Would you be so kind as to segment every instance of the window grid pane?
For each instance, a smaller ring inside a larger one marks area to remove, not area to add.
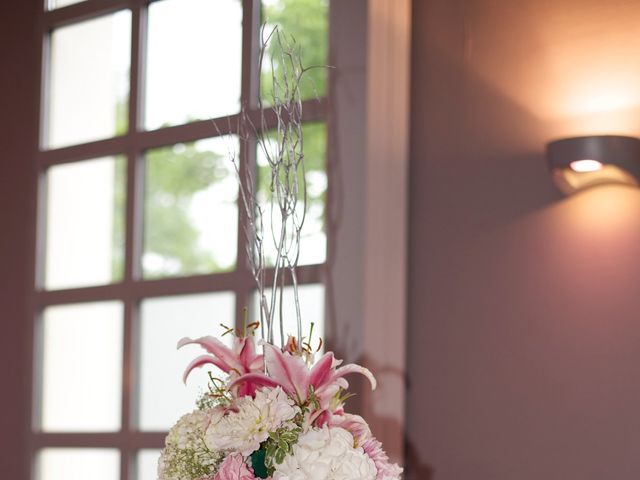
[[[123,277],[124,250],[126,161],[122,156],[88,160],[54,166],[47,173],[47,227],[46,232],[45,287],[49,289],[71,288],[105,284],[121,281]]]
[[[238,112],[240,108],[242,44],[242,4],[240,0],[162,0],[149,5],[148,24],[145,128],[151,130],[166,126],[182,124],[193,121],[226,116]]]
[[[120,477],[120,473],[123,471],[120,465],[120,453],[116,450],[109,448],[105,449],[51,448],[46,448],[34,452],[34,457],[37,461],[36,466],[42,465],[43,458],[48,462],[53,462],[57,461],[61,465],[78,455],[78,459],[93,457],[95,459],[105,465],[103,470],[105,474],[104,480],[113,480]],[[146,310],[147,315],[149,311],[149,305],[157,301],[159,305],[164,300],[180,299],[190,297],[196,297],[201,295],[185,295],[190,287],[179,287],[180,297],[159,297],[156,299],[146,299],[129,294],[114,293],[115,297],[124,303],[124,315],[126,315],[123,325],[126,326],[127,331],[118,333],[126,338],[137,341],[137,328],[143,328],[143,317],[145,317],[145,304],[147,305]],[[155,480],[155,465],[159,451],[155,449],[160,447],[153,438],[159,437],[149,437],[149,445],[139,445],[135,448],[143,448],[143,450],[130,450],[129,447],[122,449],[123,461],[128,458],[136,459],[133,463],[135,469],[128,473],[128,478],[132,480],[136,478],[144,480],[148,477]],[[56,143],[55,141],[50,143],[52,147],[68,145],[72,143],[91,141],[95,139],[106,138],[111,135],[124,133],[127,128],[127,103],[126,98],[121,95],[116,103],[116,117],[124,119],[124,123],[122,122],[117,123],[113,130],[103,135],[85,135],[73,140],[61,140]],[[139,190],[138,195],[133,198],[121,199],[128,204],[128,208],[123,208],[121,217],[133,215],[133,218],[144,219],[143,211],[144,209],[144,194],[141,188],[142,183],[139,174],[145,170],[136,171],[136,175],[129,179],[130,184],[136,185]],[[233,293],[229,292],[225,293],[213,292],[202,294],[203,297],[221,295],[227,295],[231,305],[238,303],[235,307],[230,307],[231,315],[236,316],[243,306],[238,302],[244,302],[244,299],[250,299],[253,288],[253,282],[246,280],[247,284],[243,286],[239,286]],[[122,280],[126,286],[137,282],[144,282],[155,281],[150,277],[138,280],[135,276],[135,267],[132,272],[124,272],[124,261],[120,258],[112,261],[120,266],[114,266],[112,270],[112,278],[110,281],[117,281]],[[252,30],[250,35],[244,35],[242,42],[242,50],[243,65],[250,65],[251,63],[248,59],[253,58],[257,58],[257,52],[253,51],[254,45],[258,45],[256,39],[260,32]],[[137,145],[133,149],[127,151],[127,155],[131,161],[144,154],[143,147],[144,141],[140,141],[148,134],[144,131],[140,131],[136,128],[133,128],[127,133],[132,139],[131,145]],[[133,398],[138,395],[137,390],[142,387],[141,379],[137,376],[142,372],[138,371],[138,373],[132,377],[136,382],[133,389],[125,388],[122,392],[130,392],[128,397],[121,397],[121,400],[125,402],[125,413],[124,419],[129,420],[128,408],[126,405],[137,402],[139,398]],[[242,74],[244,78],[241,83],[238,75],[238,84],[242,83],[242,90],[239,95],[244,99],[251,99],[250,92],[258,89],[258,77],[252,78],[247,82],[248,72],[244,71]],[[181,120],[170,120],[165,119],[162,124],[153,127],[146,116],[144,116],[149,114],[148,109],[141,112],[142,120],[143,125],[149,128],[155,128],[162,125],[175,125],[184,121],[190,121],[201,115],[186,114]],[[109,280],[98,282],[86,282],[75,285],[68,284],[60,286],[60,288],[84,288],[98,283],[107,284],[101,289],[106,292],[119,292],[116,285],[110,286]],[[132,85],[138,85],[138,91],[132,93],[129,103],[138,101],[138,96],[142,96],[145,85],[144,79],[136,78],[131,78]],[[118,433],[116,438],[123,439],[122,435],[128,436],[138,431],[138,426],[134,423],[130,425],[128,424],[121,425],[122,430]],[[65,4],[79,3],[84,0],[49,0],[57,5],[49,5],[49,9],[59,8]],[[133,354],[131,359],[134,363],[130,366],[137,370],[143,367],[142,355]],[[252,12],[244,12],[245,17],[242,23],[245,27],[249,25],[257,26],[257,21],[253,21],[246,15],[251,15],[258,10],[248,9]],[[320,285],[303,285],[303,289],[309,289],[314,290],[321,289],[320,296],[314,294],[314,297],[323,298],[324,292],[324,288]],[[131,256],[132,240],[136,237],[129,232],[127,235],[127,255]],[[131,356],[129,352],[124,352],[120,351],[120,371],[122,372],[126,365],[122,364],[122,355],[127,360]],[[136,264],[143,265],[143,249],[139,253],[134,251],[137,258],[133,259]],[[61,478],[74,480],[76,472],[65,472]],[[161,1],[151,3],[150,8],[169,2],[169,0],[159,0]],[[59,480],[54,476],[50,478],[46,476],[44,477],[36,476],[35,478],[43,480]],[[247,156],[253,156],[248,152],[241,152],[242,157],[240,161],[246,161]],[[236,220],[233,230],[233,234],[237,236],[239,225]],[[113,257],[120,255],[124,257],[124,249],[117,253],[114,247]],[[206,333],[217,334],[215,328],[216,322],[212,321],[212,330]],[[127,376],[122,375],[121,385],[127,385]],[[137,64],[140,58],[130,58],[131,65]],[[171,145],[177,140],[175,138],[167,142],[168,146],[165,148],[173,148]],[[244,259],[244,252],[236,252],[238,255],[238,261]],[[142,51],[138,52],[142,59],[147,57],[147,52]],[[243,262],[237,266],[242,271],[246,270],[246,266]],[[141,46],[149,45],[148,48],[151,49],[150,45],[142,39],[139,42]],[[143,24],[139,34],[144,35],[145,30],[147,30]],[[64,298],[73,298],[74,293],[71,291]],[[188,335],[190,333],[181,329],[179,335]],[[58,439],[65,435],[61,430],[61,433],[55,433]],[[287,0],[283,3],[294,3],[299,0]],[[224,0],[228,3],[239,2],[239,0]],[[139,7],[142,11],[148,7],[141,4]],[[146,17],[144,14],[139,16],[144,23]],[[213,272],[221,272],[225,270],[224,268],[218,270],[212,269]],[[151,93],[147,92],[147,107]],[[124,239],[124,227],[119,232]],[[138,12],[134,12],[133,19],[138,18]],[[133,75],[137,76],[138,69],[134,68]],[[129,225],[133,224],[130,218],[125,222]],[[243,1],[243,5],[248,6],[251,2]],[[248,279],[247,273],[242,273],[244,279]],[[198,272],[187,272],[186,275],[191,275]],[[46,23],[44,23],[45,27],[42,33],[46,34]],[[192,136],[187,140],[191,141],[196,137]],[[72,151],[76,148],[72,145],[69,150]],[[194,283],[194,288],[200,289],[200,287]],[[137,425],[143,428],[143,421]],[[83,157],[89,156],[86,153],[82,153]],[[126,166],[126,161],[122,161],[121,164]],[[275,4],[279,3],[279,0],[270,3]],[[154,34],[149,29],[149,36]],[[141,232],[142,225],[137,225]],[[132,31],[137,32],[135,25]],[[66,457],[65,461],[65,455],[70,455],[73,457]],[[79,128],[78,133],[84,131]],[[236,218],[238,213],[236,204]],[[100,433],[95,433],[96,436],[100,436]],[[234,265],[225,269],[236,267]],[[65,306],[60,306],[60,308],[68,308]],[[119,237],[114,234],[114,239]],[[210,133],[214,133],[213,127]],[[114,240],[115,246],[118,240]],[[44,445],[41,441],[38,445]],[[312,276],[313,280],[318,277]],[[98,157],[105,154],[93,156]],[[83,464],[81,460],[78,465]],[[121,422],[118,417],[118,424]],[[152,427],[147,430],[154,430]],[[77,472],[80,475],[84,472]],[[82,22],[87,23],[92,20]],[[314,317],[318,313],[314,312]],[[98,480],[103,480],[101,476]],[[130,26],[127,30],[131,31]],[[127,170],[123,167],[122,171]],[[234,113],[230,110],[228,113]],[[222,116],[227,113],[221,113]],[[151,132],[155,134],[160,132]],[[70,432],[73,430],[64,430]],[[148,74],[146,79],[149,80]],[[314,117],[321,120],[322,118]],[[184,280],[189,281],[186,277]],[[86,147],[83,151],[87,151]],[[47,461],[47,457],[51,459]],[[197,0],[192,1],[197,3]],[[127,91],[126,96],[129,96]],[[103,17],[96,17],[99,19]],[[119,445],[120,439],[117,443]],[[116,444],[113,445],[114,449]]]
[[[304,284],[299,286],[298,292],[300,301],[302,328],[301,336],[308,342],[311,331],[311,325],[313,322],[313,329],[311,341],[312,349],[318,348],[318,352],[323,352],[325,325],[325,287],[321,284]],[[283,309],[283,335],[285,345],[289,336],[297,336],[297,320],[292,287],[285,287],[283,297],[285,305]],[[251,320],[254,321],[260,318],[258,293],[254,291],[251,306]],[[279,318],[275,318],[274,328],[274,343],[282,347],[279,328]],[[265,291],[266,299],[270,301],[271,289]],[[279,298],[277,298],[275,310],[279,312]]]
[[[265,23],[268,32],[277,26],[288,36],[293,36],[300,49],[302,63],[304,67],[315,66],[328,66],[328,24],[329,0],[261,0],[262,19]],[[260,91],[264,105],[272,104],[273,92],[272,74],[278,75],[281,51],[277,42],[271,42],[268,46],[263,60]],[[300,85],[300,95],[303,100],[320,98],[327,94],[328,68],[313,68],[307,72]]]
[[[141,430],[150,431],[167,431],[179,417],[195,409],[197,397],[205,392],[208,381],[207,373],[212,368],[204,368],[193,372],[186,383],[182,383],[182,376],[186,367],[195,356],[194,351],[200,354],[198,346],[186,346],[178,352],[175,345],[183,337],[197,338],[209,335],[219,335],[224,332],[220,324],[233,326],[235,305],[234,293],[229,292],[218,292],[210,294],[186,295],[143,300],[141,305],[140,322],[139,409],[139,425]],[[223,340],[230,344],[232,336],[228,335]]]
[[[225,137],[210,139],[151,150],[146,153],[145,172],[144,252],[142,259],[142,269],[144,278],[154,278],[223,272],[234,269],[236,262],[238,212],[236,203],[238,188],[233,167],[226,157],[228,151],[237,151],[237,139]]]
[[[123,333],[122,306],[119,302],[101,302],[47,307],[43,314],[42,401],[42,430],[54,432],[79,432],[116,431],[120,429],[122,373],[122,337]]]
[[[160,454],[160,450],[145,449],[140,451],[137,456],[136,463],[136,480],[157,480],[157,464]]]
[[[118,450],[108,449],[78,448],[48,448],[40,451],[37,456],[36,467],[36,480],[84,480],[88,479],[97,480],[118,480],[120,471],[120,456]]]
[[[80,3],[87,0],[48,0],[47,5],[48,10],[52,10],[74,4],[79,3]]]
[[[123,10],[116,13],[107,15],[54,29],[50,37],[50,71],[47,79],[47,130],[45,134],[47,148],[57,148],[107,138],[125,133],[127,129],[127,102],[129,94],[129,81],[131,30],[131,11]]]
[[[326,161],[326,127],[324,123],[305,123],[303,127],[304,141],[306,192],[300,191],[300,207],[297,215],[302,216],[302,200],[305,195],[307,200],[304,224],[301,233],[300,254],[298,265],[322,264],[326,258],[326,243],[325,220],[327,182]],[[267,264],[272,267],[275,263],[277,252],[273,238],[277,238],[277,233],[280,227],[278,212],[270,209],[271,187],[271,171],[263,148],[258,148],[257,154],[258,184],[258,199],[263,211],[263,220],[266,230],[265,255]],[[267,144],[265,148],[270,156],[274,156],[278,150],[277,139],[274,134],[270,134],[265,137]]]

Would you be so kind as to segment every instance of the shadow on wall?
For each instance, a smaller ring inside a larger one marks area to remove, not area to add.
[[[406,425],[395,418],[377,414],[375,408],[367,409],[368,416],[366,420],[370,422],[374,436],[379,436],[381,432],[385,432],[389,438],[404,438],[404,459],[395,458],[394,445],[384,445],[393,461],[401,464],[404,468],[403,478],[407,480],[431,480],[433,472],[431,466],[420,459],[425,456],[423,449],[418,442],[413,442],[406,434]],[[378,388],[396,388],[401,384],[408,385],[410,380],[405,372],[391,366],[385,365],[384,360],[377,358],[366,357],[361,359],[360,363],[371,368],[379,381]],[[370,388],[368,382],[358,376],[352,376],[349,380],[352,386],[351,391],[360,392]],[[354,401],[354,407],[362,410],[362,405]]]
[[[406,462],[404,476],[405,480],[432,480],[433,476],[433,471],[431,467],[420,460],[420,452],[416,445],[407,439],[405,446],[406,450],[405,455]]]

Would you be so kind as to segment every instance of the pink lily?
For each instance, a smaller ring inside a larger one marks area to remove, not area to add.
[[[277,347],[268,343],[264,342],[265,354],[265,362],[268,374],[260,372],[247,373],[234,380],[232,385],[249,383],[257,388],[261,386],[274,387],[280,386],[288,395],[301,405],[307,402],[311,388],[320,405],[317,415],[326,410],[334,410],[331,405],[333,399],[340,390],[348,388],[348,382],[342,377],[351,373],[359,373],[365,376],[370,381],[372,389],[376,389],[376,380],[369,370],[358,365],[352,364],[337,368],[343,361],[336,360],[332,352],[326,353],[310,370],[301,357],[287,352],[283,352]]]
[[[255,341],[253,336],[242,338],[235,338],[231,349],[215,337],[207,336],[196,339],[184,338],[178,342],[178,349],[190,344],[198,344],[207,351],[210,355],[201,355],[194,359],[186,369],[183,378],[185,382],[189,374],[195,369],[208,364],[213,364],[229,375],[233,379],[244,375],[262,371],[264,366],[263,361],[263,356],[256,353]],[[255,395],[255,388],[250,382],[240,386],[237,396]]]

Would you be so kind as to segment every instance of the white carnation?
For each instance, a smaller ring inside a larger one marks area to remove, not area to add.
[[[277,465],[272,480],[375,480],[377,471],[374,463],[364,452],[362,448],[355,448],[353,435],[346,430],[338,427],[331,428],[326,426],[321,429],[313,429],[301,435],[291,454],[285,457],[283,463]]]
[[[197,410],[181,417],[171,429],[165,440],[165,446],[158,463],[158,480],[190,480],[200,475],[206,475],[212,473],[223,457],[221,453],[209,450],[205,444],[205,433],[210,423],[215,422],[223,414],[218,408],[205,411]]]
[[[247,396],[238,400],[236,405],[237,411],[233,411],[224,416],[217,422],[212,422],[206,432],[206,445],[212,450],[218,451],[222,450],[238,452],[247,456],[260,448],[260,444],[267,439],[268,434],[294,418],[298,411],[293,402],[280,387],[272,389],[265,388],[256,392],[255,399]]]

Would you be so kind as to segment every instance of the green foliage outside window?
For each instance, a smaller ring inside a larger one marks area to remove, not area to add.
[[[263,2],[263,9],[262,16],[267,25],[266,33],[270,32],[272,27],[277,25],[284,34],[295,39],[296,44],[300,49],[302,63],[304,67],[315,67],[305,74],[305,78],[300,85],[302,99],[310,99],[322,97],[327,94],[328,30],[328,0],[278,0]],[[261,94],[264,102],[269,103],[272,91],[272,75],[270,58],[274,58],[274,69],[280,68],[277,60],[280,54],[277,42],[272,42],[267,48],[261,78]]]
[[[208,188],[226,177],[228,172],[221,163],[229,160],[213,152],[197,149],[194,143],[189,143],[147,151],[146,158],[144,241],[144,252],[170,261],[179,267],[179,274],[204,274],[223,270],[210,253],[199,246],[199,232],[192,223],[189,211],[194,194]],[[144,268],[145,277],[156,277],[170,273],[170,269],[153,270]],[[219,232],[223,236],[227,232]]]
[[[180,266],[180,274],[196,274],[222,271],[209,251],[203,250],[199,244],[199,234],[189,214],[190,202],[195,194],[206,189],[221,178],[223,170],[220,166],[229,160],[212,152],[198,150],[194,144],[185,144],[178,147],[167,147],[148,151],[146,157],[144,242],[144,251],[169,260]],[[327,66],[328,0],[278,0],[265,2],[262,19],[270,25],[279,25],[283,32],[294,37],[301,50],[302,61],[305,66]],[[308,191],[308,207],[316,206],[315,212],[324,212],[325,190],[321,185],[326,183],[325,168],[326,146],[326,127],[322,122],[304,125],[304,142],[305,166],[310,184]],[[126,180],[125,161],[116,163],[116,183],[114,233],[114,252],[123,252]],[[327,89],[327,68],[314,68],[306,74],[307,79],[301,84],[302,98],[310,99],[325,96]],[[113,279],[122,279],[124,259],[122,254],[115,254],[113,260]],[[258,178],[260,191],[268,194],[269,177],[266,173],[267,167],[259,167]],[[264,71],[261,77],[261,90],[263,97],[268,97],[271,87],[271,71]],[[126,108],[124,104],[118,107],[118,133],[125,133],[127,126]],[[148,278],[164,276],[170,272],[161,270],[155,271],[146,271],[144,275]],[[267,57],[278,55],[276,42],[268,46]]]

